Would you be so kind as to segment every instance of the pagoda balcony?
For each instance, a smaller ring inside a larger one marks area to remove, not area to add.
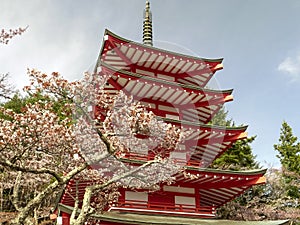
[[[215,217],[216,213],[215,207],[206,206],[196,207],[194,205],[182,204],[169,204],[163,203],[142,201],[136,200],[128,200],[126,201],[120,201],[112,206],[108,211],[132,212],[137,213],[158,214],[167,215],[180,216],[184,216],[204,218],[211,218]]]

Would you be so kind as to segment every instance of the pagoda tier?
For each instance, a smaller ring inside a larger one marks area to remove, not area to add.
[[[232,101],[233,99],[232,95],[232,90],[218,91],[220,90],[212,90],[200,88],[192,85],[186,85],[153,77],[145,76],[123,70],[119,70],[104,63],[102,63],[98,68],[98,72],[101,71],[100,74],[110,76],[110,77],[105,88],[109,94],[115,94],[121,90],[126,94],[133,97],[136,101],[138,101],[144,105],[158,116],[203,123],[208,123],[214,115],[218,112],[225,102]]]
[[[206,167],[210,165],[213,161],[221,155],[228,149],[238,140],[244,139],[248,136],[246,132],[247,126],[241,127],[225,127],[215,126],[189,122],[157,117],[166,122],[181,128],[183,132],[189,134],[178,145],[176,149],[169,153],[169,157],[173,159],[177,162],[185,165],[189,165],[201,167]],[[127,158],[131,159],[152,160],[151,156],[135,152],[133,150],[124,156]]]
[[[244,171],[235,174],[231,171],[224,171],[203,169],[194,171],[190,169],[187,169],[188,176],[182,173],[176,175],[176,182],[170,185],[161,185],[161,189],[155,192],[147,192],[147,190],[138,190],[137,192],[127,189],[120,190],[121,196],[117,204],[109,209],[109,211],[132,212],[142,212],[146,214],[163,214],[189,216],[199,217],[203,218],[208,217],[214,217],[216,214],[216,209],[240,195],[252,186],[265,183],[265,178],[262,177],[266,170],[260,170],[248,172]],[[195,176],[195,178],[190,177]]]
[[[154,215],[140,214],[128,212],[119,212],[112,211],[108,212],[104,212],[103,214],[91,214],[92,221],[85,224],[88,225],[129,225],[127,224],[134,225],[167,225],[220,225],[289,225],[291,221],[287,220],[267,221],[243,221],[223,220],[219,219],[215,220],[209,219],[196,218],[184,216],[174,216],[170,215],[167,217],[164,215]],[[72,213],[73,207],[63,205],[59,203],[58,208],[62,213],[67,215]]]
[[[186,174],[181,173],[176,175],[176,182],[174,185],[185,187],[195,188],[199,190],[200,202],[200,206],[210,206],[219,207],[230,201],[243,193],[248,189],[254,185],[263,184],[266,182],[266,178],[262,176],[266,173],[266,169],[259,170],[243,171],[237,171],[239,172],[204,168],[206,169],[201,169],[194,167],[187,167]]]
[[[222,59],[207,59],[185,55],[152,47],[131,41],[118,36],[110,31],[106,30],[98,62],[103,62],[112,66],[119,70],[125,70],[147,76],[159,78],[176,82],[183,84],[189,84],[201,87],[205,87],[208,82],[216,71],[222,69]]]
[[[265,179],[263,175],[267,170],[238,171],[240,172],[230,171],[223,171],[212,169],[200,169],[196,167],[186,167],[186,170],[175,175],[176,181],[170,185],[162,183],[159,190],[152,192],[145,190],[135,190],[123,188],[119,189],[121,195],[116,203],[107,209],[107,211],[113,211],[130,212],[150,214],[163,214],[200,217],[215,217],[216,209],[238,196],[254,185],[265,183]],[[85,187],[92,184],[90,181],[85,181],[77,182],[73,179],[66,188],[60,202],[62,205],[73,206],[76,193],[76,189],[80,199],[82,199],[85,191]],[[143,161],[133,161],[128,159],[123,162],[133,163],[138,164]]]

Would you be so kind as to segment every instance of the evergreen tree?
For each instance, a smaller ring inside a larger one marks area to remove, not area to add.
[[[224,153],[220,157],[216,159],[212,165],[213,168],[217,168],[234,170],[249,169],[258,168],[259,166],[255,159],[256,158],[253,154],[252,149],[250,144],[255,140],[256,136],[252,136],[236,142]],[[212,125],[232,127],[236,127],[234,122],[230,119],[227,119],[228,112],[223,107],[214,117],[211,121]]]
[[[212,119],[211,118],[210,124],[220,126],[234,126],[234,123],[231,119],[227,119],[228,115],[228,110],[227,112],[223,106]]]
[[[38,102],[42,105],[43,105],[50,102],[52,103],[52,108],[53,112],[57,113],[57,114],[61,120],[65,119],[67,117],[71,117],[71,109],[67,108],[65,104],[69,103],[66,99],[60,98],[62,99],[55,99],[50,97],[40,92],[33,94],[26,95],[28,96],[23,97],[18,93],[17,93],[9,100],[2,104],[3,107],[7,109],[11,109],[13,111],[17,113],[22,113],[23,110],[25,106],[29,104],[33,104]],[[0,118],[10,119],[6,116],[5,117],[0,111]]]
[[[300,174],[300,143],[296,141],[298,140],[296,139],[298,138],[293,135],[292,128],[284,121],[282,125],[281,131],[279,139],[279,144],[275,144],[274,146],[275,150],[279,153],[277,156],[279,158],[282,165],[286,170]]]
[[[280,160],[282,166],[283,176],[286,192],[287,196],[296,199],[300,198],[300,193],[299,189],[300,185],[299,183],[300,167],[300,144],[297,137],[293,135],[292,129],[285,120],[281,129],[279,140],[279,144],[274,144],[274,149],[279,153],[277,156]]]
[[[252,152],[252,149],[250,144],[255,140],[256,136],[252,136],[236,142],[224,153],[218,158],[214,161],[213,166],[214,167],[225,169],[235,170],[248,169],[254,169],[259,167],[259,164],[256,162],[255,157]]]

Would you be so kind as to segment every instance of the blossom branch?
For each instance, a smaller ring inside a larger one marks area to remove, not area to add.
[[[28,26],[24,28],[13,29],[15,30],[11,29],[10,29],[7,31],[3,29],[1,30],[0,35],[0,43],[4,44],[8,44],[9,42],[14,36],[23,34],[26,30],[27,30]]]

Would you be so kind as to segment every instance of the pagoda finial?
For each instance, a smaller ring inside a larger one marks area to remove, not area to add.
[[[143,30],[143,42],[146,46],[147,45],[153,46],[152,37],[152,14],[150,8],[150,2],[147,0],[146,2],[146,6],[144,12]]]

